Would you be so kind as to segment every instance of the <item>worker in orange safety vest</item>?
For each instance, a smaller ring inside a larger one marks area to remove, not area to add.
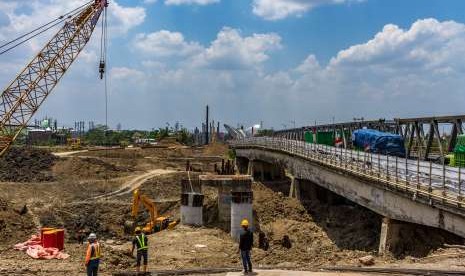
[[[90,276],[97,276],[98,272],[98,269],[101,256],[101,250],[100,245],[97,240],[96,234],[92,233],[91,233],[88,238],[88,245],[86,255],[85,263],[87,270],[87,275]]]

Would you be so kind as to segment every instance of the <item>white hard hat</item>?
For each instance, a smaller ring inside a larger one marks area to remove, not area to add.
[[[97,237],[95,233],[91,233],[88,237],[88,240],[93,240],[97,239]]]

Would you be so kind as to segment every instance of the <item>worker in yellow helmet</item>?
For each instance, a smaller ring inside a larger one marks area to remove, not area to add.
[[[251,251],[253,244],[253,233],[250,231],[249,226],[249,221],[246,219],[242,219],[241,224],[242,230],[240,234],[239,248],[241,256],[243,266],[244,270],[244,273],[252,273]]]
[[[148,257],[148,239],[146,235],[145,235],[140,227],[136,227],[135,232],[135,236],[132,243],[132,249],[131,253],[133,256],[135,248],[137,248],[137,257],[136,270],[138,274],[140,271],[140,267],[142,258],[143,258],[144,264],[143,272],[145,276],[147,271]]]
[[[97,240],[96,234],[92,233],[91,233],[88,238],[88,247],[87,247],[85,263],[87,271],[87,275],[90,276],[97,276],[98,272],[99,262],[100,262],[101,254],[100,245]]]

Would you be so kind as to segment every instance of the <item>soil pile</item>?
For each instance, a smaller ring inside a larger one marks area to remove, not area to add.
[[[155,201],[180,200],[181,190],[181,179],[186,178],[187,176],[187,172],[180,172],[167,175],[158,176],[147,181],[138,189],[150,198]]]
[[[117,238],[124,239],[125,237],[123,226],[126,220],[130,220],[130,204],[118,202],[85,202],[75,204],[71,203],[63,206],[54,206],[39,214],[41,224],[46,227],[64,227],[68,234],[68,239],[73,242],[78,241],[80,230],[87,235],[92,232],[97,234],[99,237],[111,239]]]
[[[47,151],[30,148],[11,148],[4,156],[0,158],[0,181],[23,182],[38,182],[53,181],[53,176],[51,169],[57,159],[54,155]]]
[[[40,218],[41,224],[47,227],[64,227],[68,233],[67,237],[69,241],[74,242],[78,241],[79,237],[82,233],[86,236],[92,232],[97,234],[98,237],[106,239],[123,240],[130,238],[124,231],[125,222],[132,221],[139,225],[144,225],[151,219],[149,214],[141,205],[139,215],[136,219],[131,216],[131,204],[129,199],[128,202],[116,201],[106,201],[78,203],[70,204],[63,206],[50,208],[40,214]],[[178,202],[164,202],[156,204],[160,215],[172,216],[176,220],[179,216],[179,206]]]
[[[32,218],[28,213],[22,214],[26,210],[16,210],[9,205],[7,201],[0,197],[0,248],[13,245],[18,242],[22,242],[29,238],[30,234],[34,233],[35,227]]]
[[[255,224],[257,229],[256,234],[256,241],[260,232],[265,234],[269,241],[269,247],[268,251],[258,250],[254,258],[263,265],[294,266],[301,267],[342,264],[355,264],[358,258],[367,255],[367,251],[347,250],[336,243],[322,225],[320,221],[315,221],[311,214],[309,214],[304,206],[298,200],[286,197],[281,193],[277,193],[260,183],[253,183],[254,199]],[[353,233],[351,236],[359,235],[359,233]],[[346,217],[345,221],[352,218]]]
[[[128,172],[135,171],[129,167],[118,166],[105,161],[98,158],[86,157],[70,157],[72,158],[67,158],[57,163],[53,170],[57,176],[68,177],[72,176],[80,178],[104,179],[108,179],[121,176]]]
[[[439,229],[420,225],[406,224],[400,224],[399,237],[401,242],[397,245],[394,252],[391,252],[398,258],[404,258],[408,256],[420,258],[426,256],[446,244],[464,244],[465,240],[462,238],[446,231]]]
[[[204,149],[203,153],[208,156],[224,156],[228,151],[228,145],[220,143],[211,143],[213,144],[206,145],[204,148]]]

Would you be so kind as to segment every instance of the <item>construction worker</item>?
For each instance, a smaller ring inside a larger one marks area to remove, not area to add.
[[[242,230],[240,236],[239,248],[243,265],[244,271],[244,273],[252,273],[251,252],[252,247],[253,243],[253,234],[249,229],[249,222],[246,218],[241,221],[241,227],[243,228],[243,232]]]
[[[137,259],[136,270],[138,274],[140,271],[141,259],[143,258],[144,260],[143,275],[145,275],[147,271],[148,257],[148,241],[147,236],[143,233],[141,228],[140,227],[136,227],[135,232],[136,235],[134,239],[133,238],[132,247],[131,253],[133,256],[135,248],[137,248]]]
[[[101,249],[99,243],[98,243],[96,234],[92,233],[88,236],[88,245],[86,255],[85,263],[87,270],[87,275],[90,276],[97,276],[98,272],[98,269],[101,256]]]

